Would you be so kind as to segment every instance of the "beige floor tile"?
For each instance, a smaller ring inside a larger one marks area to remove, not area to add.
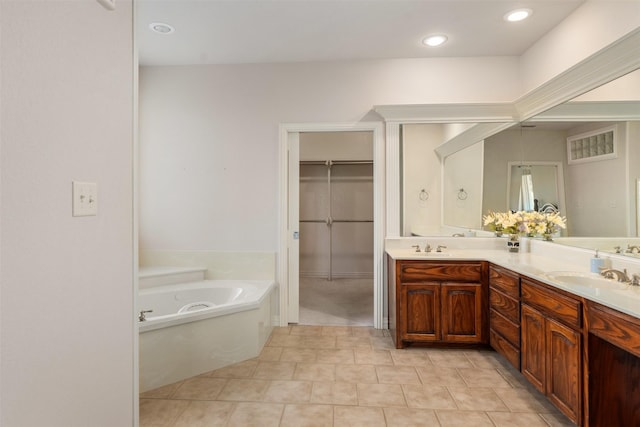
[[[449,387],[449,392],[453,397],[459,409],[472,411],[476,410],[481,411],[507,411],[509,410],[495,392],[490,388],[473,388]]]
[[[573,427],[576,425],[567,418],[562,414],[558,413],[541,413],[537,414],[546,421],[549,426],[554,427]]]
[[[208,400],[212,400],[216,399],[220,392],[226,384],[228,380],[227,379],[217,378],[195,377],[187,380],[182,383],[180,387],[176,390],[172,396],[175,399],[187,399]]]
[[[371,341],[371,337],[367,336],[337,336],[336,339],[336,348],[363,348],[370,349],[372,348]]]
[[[268,345],[271,347],[303,347],[304,337],[305,336],[299,335],[277,334],[279,335],[271,335]]]
[[[292,379],[296,364],[293,362],[259,362],[254,373],[253,378],[260,379]]]
[[[206,375],[210,377],[221,378],[248,378],[252,377],[259,362],[256,360],[250,360],[234,364],[211,372]],[[264,348],[270,348],[269,346]]]
[[[302,346],[306,348],[323,349],[336,348],[336,340],[339,338],[350,338],[348,337],[324,336],[302,336]]]
[[[321,326],[296,325],[292,325],[290,334],[293,335],[319,336],[322,335],[323,327]]]
[[[281,347],[271,347],[265,346],[261,352],[257,359],[261,361],[279,361],[283,348]]]
[[[501,368],[505,365],[506,361],[502,356],[497,353],[493,351],[477,350],[464,352],[469,360],[475,367],[485,369],[492,369]]]
[[[191,401],[189,406],[180,416],[173,427],[204,427],[225,426],[234,408],[234,403],[228,402],[206,401]]]
[[[396,384],[421,384],[421,382],[415,368],[411,366],[376,366],[376,371],[379,383]]]
[[[426,352],[419,349],[415,350],[401,349],[402,350],[394,349],[389,351],[390,352],[394,365],[403,366],[431,366],[432,364],[431,360],[428,357]]]
[[[440,352],[436,353],[432,352],[429,352],[429,357],[432,361],[433,365],[441,367],[466,368],[473,368],[473,366],[469,360],[464,353],[453,353],[449,354]]]
[[[388,337],[372,337],[370,338],[371,346],[375,349],[395,349],[395,346],[390,336]]]
[[[280,361],[285,362],[315,362],[317,358],[317,349],[297,348],[284,348],[280,357]]]
[[[384,408],[384,412],[387,424],[387,427],[435,427],[440,425],[434,411],[423,409],[399,408]]]
[[[549,427],[547,423],[537,414],[531,413],[494,412],[488,412],[488,415],[497,427],[511,427],[515,426],[538,427]]]
[[[298,380],[319,381],[335,381],[336,373],[336,365],[324,363],[310,363],[302,362],[296,364],[294,375],[294,379]]]
[[[486,413],[474,411],[435,411],[442,427],[485,427],[483,426],[494,427],[494,425]]]
[[[334,427],[386,427],[385,417],[382,408],[349,406],[334,406]]]
[[[344,382],[314,382],[312,388],[311,403],[335,405],[351,405],[355,406],[358,404],[356,384]]]
[[[491,369],[469,368],[459,368],[458,372],[465,382],[468,387],[506,387],[511,388],[511,384],[507,381],[504,378],[495,368]]]
[[[407,406],[401,385],[396,384],[357,384],[358,402],[359,406],[394,407],[394,406],[405,407]]]
[[[369,327],[352,327],[352,334],[353,336],[364,337],[362,336],[371,337],[380,337],[385,336],[384,334],[385,330],[376,329]]]
[[[329,405],[297,404],[290,404],[285,407],[280,427],[329,427],[333,426],[333,407]]]
[[[523,412],[546,413],[554,413],[558,411],[547,400],[534,390],[510,388],[512,389],[502,388],[496,388],[494,390],[512,412]]]
[[[290,334],[291,328],[291,326],[287,326],[285,327],[274,327],[271,335],[286,335]]]
[[[402,385],[403,390],[408,407],[412,408],[433,409],[458,409],[453,398],[446,387],[425,385]]]
[[[189,401],[177,400],[155,399],[140,399],[139,414],[139,420],[140,427],[168,427],[172,426],[178,417],[186,410],[189,405]]]
[[[169,398],[179,387],[182,383],[182,381],[175,383],[171,384],[151,390],[145,392],[140,394],[140,398]]]
[[[333,336],[352,336],[352,327],[348,326],[323,326],[322,329],[322,335]]]
[[[416,370],[423,384],[427,385],[444,386],[466,386],[466,384],[458,372],[456,368],[443,367],[431,365],[432,366],[420,367],[416,367]]]
[[[386,365],[393,365],[393,361],[390,354],[389,350],[374,350],[362,348],[354,348],[355,362],[357,364]]]
[[[336,381],[356,383],[378,383],[377,374],[373,365],[336,365]]]
[[[355,362],[354,349],[318,349],[317,352],[317,363],[329,363],[352,364]]]
[[[237,404],[230,418],[228,425],[230,427],[275,427],[279,426],[284,408],[284,404],[266,403],[242,402]]]
[[[218,396],[218,400],[237,401],[261,401],[271,381],[250,379],[230,379],[222,390]]]
[[[268,402],[293,403],[305,403],[310,401],[312,386],[312,382],[306,381],[283,381],[277,380],[271,382],[264,396],[263,401]]]
[[[512,367],[497,368],[498,371],[512,387],[517,388],[527,388],[531,386],[526,379],[517,371]]]

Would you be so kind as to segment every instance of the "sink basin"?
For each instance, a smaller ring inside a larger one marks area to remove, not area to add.
[[[609,289],[613,290],[620,289],[626,289],[628,285],[611,279],[607,279],[595,273],[588,273],[565,271],[560,271],[558,272],[551,272],[545,274],[550,280],[567,285],[573,285],[599,289]]]

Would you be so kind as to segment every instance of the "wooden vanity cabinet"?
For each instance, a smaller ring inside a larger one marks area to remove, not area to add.
[[[625,314],[591,301],[587,301],[588,333],[588,393],[588,426],[640,426],[640,319]]]
[[[491,265],[489,271],[489,342],[492,348],[505,357],[516,369],[520,370],[520,276],[503,268]]]
[[[557,291],[541,283],[525,278],[521,278],[521,373],[560,410],[571,420],[580,426],[582,421],[582,357],[583,353],[582,336],[582,302]]]
[[[397,260],[390,270],[389,285],[389,311],[392,337],[397,348],[401,348],[410,343],[467,344],[481,344],[487,342],[486,319],[488,264],[483,262],[427,261]]]

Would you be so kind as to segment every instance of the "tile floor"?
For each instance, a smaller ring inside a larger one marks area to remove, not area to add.
[[[374,286],[373,279],[351,279],[339,278],[329,281],[325,278],[300,277],[299,286],[299,324],[304,325],[361,326],[373,326]]]
[[[378,426],[524,426],[528,427],[569,426],[573,425],[527,383],[520,374],[504,362],[502,358],[492,351],[412,348],[396,350],[387,331],[367,327],[331,326],[295,326],[275,329],[259,357],[141,394],[140,399],[140,427],[259,426],[336,426]]]

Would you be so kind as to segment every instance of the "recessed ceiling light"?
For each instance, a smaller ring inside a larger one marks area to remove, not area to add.
[[[150,25],[149,23],[149,28],[153,31],[160,34],[167,35],[172,33],[176,30],[171,26],[167,24],[163,23],[151,23]]]
[[[527,18],[532,14],[532,10],[530,9],[519,9],[508,12],[504,17],[504,19],[509,22],[514,22],[521,21]]]
[[[439,34],[437,35],[432,35],[427,37],[423,39],[422,43],[428,46],[433,47],[439,46],[445,43],[448,39],[448,37],[444,35]]]

